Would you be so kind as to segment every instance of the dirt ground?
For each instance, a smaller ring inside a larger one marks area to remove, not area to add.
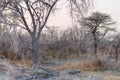
[[[90,76],[91,76],[96,80],[120,80],[120,72],[115,70],[111,70],[101,71],[81,71],[80,73],[73,75],[68,74],[68,72],[71,70],[60,70],[60,72],[59,70],[60,74],[57,78],[49,79],[52,80],[90,80],[89,77]],[[68,62],[74,62],[77,60],[68,60],[70,61],[66,60],[68,61],[64,60],[62,61],[56,60],[52,62],[55,64],[47,65],[47,64],[44,66],[50,66],[55,67],[63,65]]]
[[[66,72],[68,71],[61,71],[59,76],[46,79],[43,79],[44,80],[120,80],[120,73],[116,72],[115,73],[113,72],[108,71],[104,72],[82,72],[78,74],[72,75],[70,75]],[[89,76],[91,76],[95,79],[90,79]],[[41,80],[42,80],[42,79],[41,79]]]
[[[84,71],[80,70],[81,72],[77,74],[72,75],[74,74],[70,74],[68,73],[71,69],[67,70],[62,70],[56,71],[60,73],[59,76],[57,76],[45,79],[39,79],[42,80],[90,80],[89,77],[90,76],[91,76],[95,79],[93,80],[120,80],[120,72],[112,70],[100,71]],[[53,61],[51,64],[47,64],[47,63],[43,65],[43,67],[47,67],[45,66],[51,67],[49,66],[54,67],[60,66],[65,64],[63,63],[69,62],[65,60],[62,61],[57,60]],[[3,73],[4,71],[2,73],[2,70],[0,70],[0,80],[13,80],[13,78],[9,79],[11,78],[8,78],[7,74]],[[76,60],[72,60],[73,62]],[[70,63],[70,60],[69,61]]]

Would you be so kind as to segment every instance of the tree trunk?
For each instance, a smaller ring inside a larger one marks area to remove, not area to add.
[[[97,40],[96,35],[97,34],[93,33],[94,45],[94,53],[96,56],[97,52]]]
[[[39,59],[38,56],[39,58],[38,51],[38,47],[36,46],[34,46],[33,50],[33,54],[34,64],[37,65],[39,64]]]
[[[38,66],[39,64],[39,58],[38,45],[38,41],[34,38],[32,38],[32,49],[33,57],[34,67]]]
[[[118,48],[116,48],[115,51],[115,58],[117,62],[118,60]]]

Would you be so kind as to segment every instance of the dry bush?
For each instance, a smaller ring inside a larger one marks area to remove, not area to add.
[[[62,51],[56,50],[48,50],[47,52],[49,56],[53,57],[55,60],[55,58],[62,59],[78,59],[78,57],[79,57],[77,53],[71,53],[73,52],[70,53],[67,49],[64,54]]]
[[[60,66],[55,67],[51,67],[52,70],[56,70],[57,71],[62,70],[75,69],[79,69],[80,67],[79,68],[80,63],[78,62],[68,62]]]
[[[18,64],[21,64],[18,66],[27,67],[32,67],[33,66],[33,62],[30,58],[25,56],[24,58],[18,61]]]
[[[15,66],[28,67],[29,68],[33,67],[34,62],[33,61],[30,57],[27,56],[23,56],[25,57],[19,60],[14,60],[13,63]],[[39,64],[44,64],[45,60],[44,61],[44,57],[40,56],[39,57]]]
[[[96,59],[92,60],[88,60],[81,62],[81,66],[80,64],[82,70],[87,71],[101,71],[107,69],[107,66],[104,64],[107,64],[103,61],[99,59]]]
[[[5,59],[14,60],[18,60],[19,58],[16,53],[12,52],[14,51],[8,50],[10,51],[4,51],[0,53],[0,55],[4,57]]]
[[[11,64],[15,66],[29,67],[31,67],[33,65],[33,61],[28,57],[24,56],[23,58],[19,57],[17,54],[12,51],[3,51],[0,55],[0,59],[4,59],[3,60],[5,59],[9,61],[10,63]]]
[[[59,54],[57,50],[52,50],[48,49],[47,54],[52,57],[54,58],[58,58]]]
[[[99,71],[107,69],[107,65],[106,67],[105,62],[99,59],[87,59],[83,61],[81,61],[77,60],[79,61],[74,61],[68,62],[60,66],[50,68],[53,70],[63,70],[76,69],[80,69],[84,71],[97,71],[101,70]]]

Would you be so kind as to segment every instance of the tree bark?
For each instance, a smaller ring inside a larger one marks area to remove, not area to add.
[[[94,53],[96,56],[97,52],[97,40],[95,32],[92,32],[93,36],[94,44]]]
[[[116,48],[115,51],[115,58],[117,62],[118,60],[118,48]]]
[[[38,42],[40,40],[38,40],[34,37],[32,37],[32,49],[33,57],[34,67],[38,66],[39,64],[39,55],[38,48],[39,50],[38,46]]]

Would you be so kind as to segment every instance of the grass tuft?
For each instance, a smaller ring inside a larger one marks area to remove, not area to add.
[[[80,61],[68,62],[60,66],[55,67],[51,67],[52,70],[57,70],[58,71],[63,70],[76,69],[80,69],[84,71],[96,71],[101,70],[99,71],[104,70],[105,70],[107,66],[106,66],[104,61],[103,63],[103,61],[99,59],[94,59],[96,60],[92,60]]]

